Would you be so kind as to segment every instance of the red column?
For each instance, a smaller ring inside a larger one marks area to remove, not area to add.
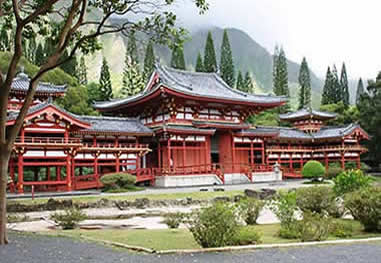
[[[262,140],[261,147],[262,147],[261,151],[262,159],[262,163],[264,166],[265,162],[265,142],[266,141]]]
[[[168,138],[167,145],[167,156],[169,170],[171,167],[171,149],[170,142],[170,138]]]
[[[360,153],[358,153],[357,162],[357,169],[361,169],[361,164]]]
[[[161,158],[162,160],[161,143],[159,139],[158,144],[158,168],[162,168],[162,162]]]
[[[71,169],[71,158],[70,153],[67,153],[66,162],[66,177],[67,191],[71,191],[72,190],[72,186]]]
[[[57,181],[61,181],[61,167],[59,166],[57,167],[56,168],[56,179]]]
[[[116,172],[119,173],[120,171],[120,155],[118,152],[116,155]]]
[[[235,156],[236,158],[235,153],[236,153],[235,150],[236,152],[235,145],[234,136],[231,136],[232,144],[232,164],[233,162],[232,168],[232,172],[235,172],[235,158],[236,160]]]
[[[187,165],[185,163],[186,161],[186,145],[185,136],[183,139],[182,149],[183,151],[183,167]]]
[[[254,165],[254,153],[253,146],[253,142],[251,142],[250,145],[250,157],[251,155],[250,161],[251,165]]]
[[[325,160],[325,164],[326,170],[328,170],[329,164],[328,159],[327,152],[324,153]]]
[[[23,171],[23,156],[20,152],[18,155],[18,180],[17,185],[18,193],[24,193],[23,182],[24,182]]]
[[[98,154],[95,154],[94,163],[94,171],[95,179],[97,183],[97,187],[99,187],[99,182],[98,167]]]

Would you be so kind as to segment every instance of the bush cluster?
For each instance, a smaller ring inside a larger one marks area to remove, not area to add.
[[[179,212],[177,213],[169,214],[165,216],[164,223],[171,229],[175,229],[179,228],[180,224],[183,223],[184,218],[184,214]]]
[[[314,241],[320,241],[325,240],[329,237],[332,221],[332,219],[322,214],[307,211],[303,213],[303,217],[302,221],[298,222],[299,228],[298,228],[301,241],[303,242]]]
[[[113,174],[108,174],[101,177],[101,181],[106,191],[111,190],[122,189],[126,189],[132,186],[136,183],[136,177],[132,175],[124,173],[115,173]]]
[[[255,225],[260,213],[263,208],[265,203],[263,201],[255,199],[256,198],[244,198],[246,199],[241,199],[239,203],[238,204],[238,212],[240,216],[247,225]]]
[[[333,188],[336,194],[340,196],[350,192],[353,192],[359,189],[368,187],[372,184],[372,179],[364,174],[361,170],[349,170],[344,172],[343,172],[335,178],[333,179],[334,183],[334,187]]]
[[[314,179],[316,180],[324,177],[326,170],[325,172],[325,168],[320,162],[311,160],[312,161],[309,161],[304,165],[302,170],[302,174],[304,178]]]
[[[86,219],[88,217],[80,210],[75,208],[71,208],[64,211],[64,213],[56,213],[52,214],[50,218],[65,230],[68,229],[74,229],[78,224],[80,222]]]
[[[336,206],[336,197],[332,189],[332,188],[324,186],[315,186],[313,187],[300,188],[296,190],[296,204],[299,209],[304,212],[312,212],[321,214],[322,213],[326,214]]]

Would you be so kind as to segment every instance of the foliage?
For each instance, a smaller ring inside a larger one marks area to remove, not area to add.
[[[309,178],[313,179],[322,178],[325,174],[325,168],[320,162],[311,160],[312,161],[309,161],[304,165],[302,170],[302,174],[304,178]]]
[[[125,67],[123,73],[123,85],[121,89],[121,94],[123,97],[127,97],[135,95],[141,92],[144,88],[144,79],[139,70],[138,66],[128,55],[128,53],[126,53],[127,56],[125,62]]]
[[[99,84],[100,86],[100,100],[105,101],[111,100],[113,96],[113,92],[112,88],[111,77],[108,64],[106,59],[104,56],[101,69]]]
[[[299,104],[298,108],[300,109],[304,108],[311,107],[311,82],[309,68],[305,56],[302,61],[299,73],[299,75],[298,79],[300,88],[299,97]]]
[[[213,39],[211,32],[209,31],[207,36],[204,53],[204,71],[207,72],[217,72],[217,63],[215,50],[214,46]]]
[[[370,232],[381,232],[381,187],[370,187],[368,188],[363,188],[354,192],[350,194],[345,195],[344,203],[346,208],[350,211],[351,214],[355,219],[360,221],[364,227],[365,231]]]
[[[126,57],[130,57],[132,61],[132,63],[139,64],[139,60],[137,47],[135,33],[133,30],[129,35],[128,40],[127,48],[126,53]]]
[[[265,204],[263,201],[252,198],[244,198],[246,199],[241,199],[239,203],[238,204],[238,210],[240,217],[244,220],[247,225],[255,225],[260,213],[263,208]]]
[[[185,70],[186,68],[186,66],[184,54],[184,50],[182,45],[174,45],[173,49],[172,47],[171,67],[176,69]]]
[[[344,171],[340,166],[329,166],[326,173],[326,177],[329,179],[333,179],[334,178],[340,174]]]
[[[326,240],[329,236],[332,223],[332,219],[321,214],[317,213],[307,212],[303,212],[303,218],[299,225],[300,236],[301,242],[315,241],[319,241]]]
[[[252,78],[249,72],[246,72],[243,84],[244,89],[243,90],[244,92],[249,93],[254,93],[254,89],[253,82]]]
[[[347,107],[350,105],[350,98],[348,80],[345,63],[343,63],[341,71],[340,83],[342,95],[342,100],[344,105]]]
[[[88,104],[90,105],[96,101],[100,101],[102,97],[101,94],[101,87],[98,83],[92,82],[91,82],[86,85],[88,96]]]
[[[143,74],[144,80],[146,83],[149,79],[154,70],[155,64],[155,58],[154,49],[152,41],[149,41],[149,42],[146,49],[144,61],[144,69]]]
[[[372,179],[364,174],[361,170],[349,170],[343,172],[335,178],[333,179],[334,183],[334,185],[333,189],[337,195],[343,195],[347,193],[353,192],[362,188],[365,188],[370,186],[372,182]]]
[[[243,80],[242,72],[239,70],[238,72],[236,85],[235,87],[237,90],[244,91],[244,78]]]
[[[9,51],[10,49],[9,44],[9,40],[8,33],[5,27],[5,25],[2,25],[0,29],[0,52]]]
[[[251,227],[240,227],[240,228],[236,235],[234,236],[232,244],[234,245],[238,245],[242,246],[247,245],[259,244],[262,242],[261,239],[262,236],[255,228]]]
[[[45,59],[45,55],[43,46],[41,42],[39,42],[39,44],[37,46],[35,58],[35,63],[37,66],[41,66],[44,63]]]
[[[204,67],[202,57],[200,53],[198,53],[197,58],[195,70],[197,72],[204,72]]]
[[[189,222],[190,226],[190,230],[197,243],[206,248],[209,247],[220,247],[230,245],[232,245],[239,230],[239,225],[235,214],[235,210],[230,204],[221,202],[217,202],[210,206],[202,208],[198,211],[193,214]]]
[[[326,75],[325,83],[323,88],[323,92],[322,96],[321,105],[334,104],[338,103],[342,100],[342,96],[341,87],[338,78],[336,66],[334,65],[332,70],[332,72],[330,67],[328,67]]]
[[[184,218],[184,214],[179,212],[175,213],[168,214],[165,216],[164,223],[171,229],[175,229],[179,228],[180,224],[183,222]]]
[[[276,95],[280,96],[284,96],[288,98],[290,97],[290,93],[288,85],[288,68],[286,56],[284,51],[282,47],[280,49],[276,46],[273,58],[273,90],[275,94]],[[279,107],[279,113],[284,113],[288,111],[289,109],[289,104],[286,105],[281,107]]]
[[[235,81],[235,71],[232,52],[228,35],[227,30],[225,29],[223,34],[223,38],[221,47],[221,51],[220,70],[221,77],[230,87],[234,87]]]
[[[297,205],[296,196],[296,192],[294,191],[280,191],[272,204],[270,208],[275,214],[280,221],[281,222],[281,226],[287,228],[291,226],[295,221],[296,220],[294,216],[294,215],[298,208]]]
[[[65,60],[68,59],[68,61],[62,64],[60,67],[63,71],[70,75],[74,77],[79,77],[77,76],[78,72],[78,65],[77,61],[75,57],[70,59],[69,60],[69,55],[68,51],[65,51],[62,56],[61,60]]]
[[[136,177],[132,175],[125,173],[114,173],[112,174],[108,174],[101,177],[101,181],[104,186],[106,191],[108,190],[115,189],[124,189],[136,183]]]
[[[266,110],[268,111],[264,111],[258,114],[253,115],[248,118],[248,122],[254,125],[269,126],[278,126],[278,117],[276,112],[274,111],[276,110]]]
[[[343,102],[341,101],[335,104],[330,104],[322,105],[320,108],[321,111],[337,113],[337,117],[335,119],[327,121],[327,125],[333,125],[335,126],[349,124],[358,122],[360,117],[359,114],[360,114],[358,108],[355,106],[348,106],[350,107],[345,106]]]
[[[349,220],[344,220],[346,221],[340,220],[335,220],[332,225],[331,227],[331,231],[330,231],[333,236],[341,238],[345,238],[352,237],[353,235],[354,230],[352,222]]]
[[[357,106],[360,102],[360,99],[363,94],[364,96],[365,91],[362,79],[361,77],[358,82],[356,93],[356,104]]]
[[[310,212],[323,214],[327,214],[329,210],[336,206],[335,195],[331,187],[324,186],[315,186],[311,187],[300,188],[296,190],[296,204],[301,211],[306,212]]]
[[[65,230],[68,229],[74,229],[78,224],[79,223],[87,218],[86,214],[84,214],[81,210],[74,208],[70,209],[66,209],[63,213],[56,213],[52,214],[50,218]]]
[[[89,103],[89,99],[88,92],[87,88],[84,86],[80,86],[76,87],[70,87],[66,92],[64,97],[62,98],[58,98],[56,102],[59,105],[69,112],[80,115],[98,115],[98,113],[93,109]]]
[[[82,85],[87,85],[88,83],[87,71],[88,69],[86,65],[85,58],[83,55],[80,59],[80,62],[77,75],[79,83]]]

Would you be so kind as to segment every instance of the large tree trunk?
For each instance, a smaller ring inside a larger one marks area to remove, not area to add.
[[[7,232],[6,227],[7,222],[6,207],[6,192],[8,180],[8,165],[10,157],[11,151],[7,148],[9,147],[0,145],[0,245],[3,245],[8,244]]]

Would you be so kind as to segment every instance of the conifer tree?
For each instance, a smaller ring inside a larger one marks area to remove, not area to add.
[[[279,96],[285,96],[287,99],[290,96],[288,84],[288,76],[287,61],[284,50],[281,48],[278,53],[274,54],[274,62],[273,71],[274,69],[273,77],[274,75],[273,83],[274,87],[273,88],[275,94]],[[289,109],[289,104],[287,103],[286,105],[279,108],[279,113],[284,113],[288,111]]]
[[[232,52],[229,40],[228,34],[226,28],[224,31],[222,43],[221,47],[221,51],[220,70],[221,77],[230,87],[234,87],[235,79],[235,72],[233,59]]]
[[[332,73],[333,79],[332,86],[330,90],[331,91],[330,95],[333,99],[332,103],[337,103],[343,100],[343,93],[342,89],[338,75],[338,72],[335,64],[333,67]]]
[[[5,27],[6,26],[2,26],[0,30],[0,51],[8,51],[10,50],[9,45],[9,40],[8,33]]]
[[[277,44],[274,49],[273,60],[273,90],[274,94],[278,94],[282,93],[277,89],[279,89],[279,85],[277,85],[277,69],[279,54],[279,48]]]
[[[79,73],[77,72],[78,64],[76,58],[74,57],[65,63],[60,66],[60,68],[68,74],[74,77],[78,77],[77,74]],[[69,55],[68,51],[66,49],[61,59],[66,59]]]
[[[299,97],[299,109],[305,108],[311,106],[311,83],[309,69],[307,62],[305,57],[304,57],[301,64],[298,79],[300,88]]]
[[[361,77],[358,82],[356,94],[356,104],[357,106],[360,102],[360,100],[361,96],[365,93],[363,82]]]
[[[343,63],[341,72],[340,83],[342,94],[342,100],[345,106],[348,107],[350,104],[350,96],[349,91],[347,74],[346,69],[345,63]]]
[[[106,59],[104,56],[101,69],[99,84],[100,84],[100,100],[105,101],[112,99],[113,95],[111,79],[111,77],[108,64]]]
[[[209,30],[207,37],[204,53],[204,71],[207,72],[217,72],[217,64],[216,55],[215,51],[214,44],[211,32]]]
[[[135,95],[141,92],[144,88],[144,81],[143,77],[139,71],[138,66],[127,54],[125,61],[125,66],[123,74],[123,85],[121,90],[121,94],[123,97],[127,97]]]
[[[133,62],[134,63],[139,64],[138,52],[137,48],[136,41],[135,33],[133,31],[129,36],[128,40],[127,49],[127,56],[129,56]]]
[[[328,66],[324,85],[323,90],[321,102],[321,105],[325,105],[334,103],[334,97],[332,97],[334,92],[334,76],[331,71],[330,67]]]
[[[195,71],[198,72],[204,72],[204,68],[201,54],[199,52],[198,54],[196,64],[196,66]]]
[[[185,70],[186,66],[185,65],[185,61],[183,49],[182,45],[174,45],[172,49],[171,66],[171,67],[176,69]]]
[[[87,68],[84,56],[82,56],[80,60],[80,62],[78,72],[78,80],[81,85],[86,85],[88,84],[87,73]]]
[[[251,76],[249,72],[246,72],[244,82],[244,92],[249,93],[254,93],[254,89],[253,82]]]
[[[242,91],[244,91],[245,87],[244,86],[244,80],[242,74],[242,73],[239,69],[238,73],[236,85],[236,89]]]
[[[28,59],[29,55],[28,53],[29,49],[28,51],[29,47],[29,43],[28,39],[24,38],[22,38],[22,44],[23,56]]]
[[[36,63],[36,53],[37,45],[36,40],[33,36],[32,39],[31,37],[29,41],[28,52],[28,60],[34,64]]]
[[[147,82],[152,73],[153,73],[155,65],[155,58],[153,45],[151,41],[150,41],[147,46],[145,54],[144,63],[144,81]]]
[[[36,52],[35,59],[35,63],[37,66],[41,66],[43,63],[45,59],[45,55],[43,46],[41,42],[40,42],[37,47]]]

